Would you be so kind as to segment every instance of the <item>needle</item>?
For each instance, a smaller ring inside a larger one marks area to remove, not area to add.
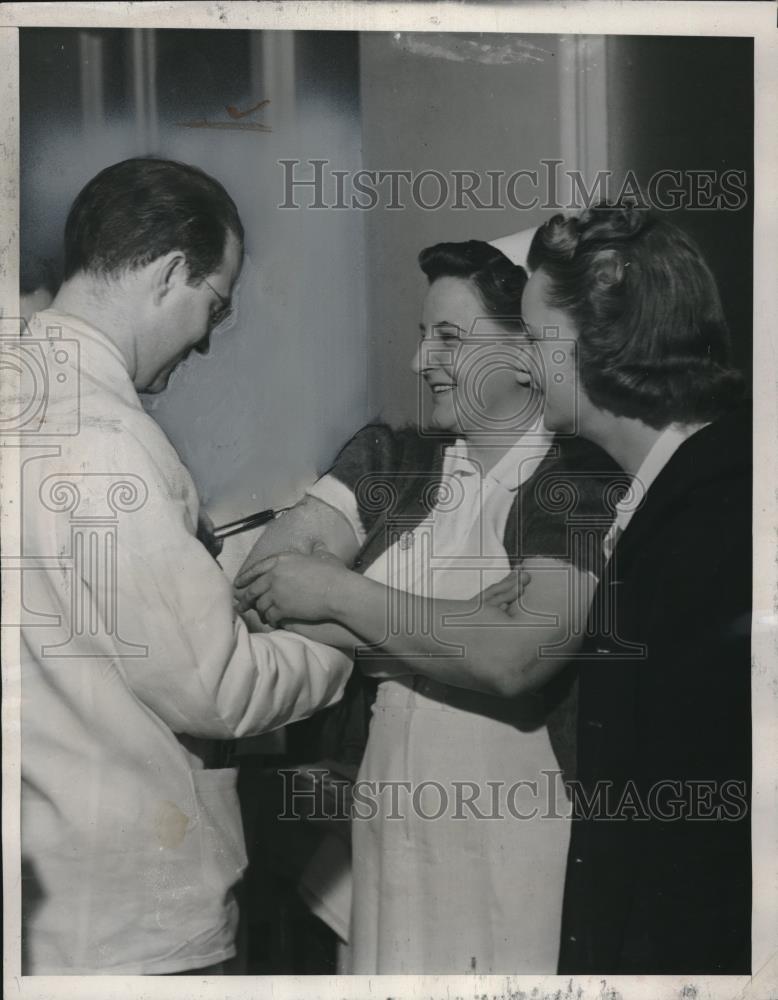
[[[252,514],[240,519],[215,528],[212,535],[217,539],[221,539],[256,528],[272,520],[279,514],[288,511],[292,507],[284,507],[275,509],[271,508]]]

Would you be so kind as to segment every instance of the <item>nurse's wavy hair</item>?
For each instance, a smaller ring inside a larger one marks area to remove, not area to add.
[[[174,250],[181,251],[186,256],[189,284],[195,284],[219,268],[223,260],[228,232],[232,232],[242,247],[244,232],[235,204],[219,182],[195,166],[159,158],[139,157],[113,164],[99,173],[85,185],[74,201],[66,221],[64,276],[67,280],[79,271],[112,277],[143,266]]]
[[[515,327],[523,331],[523,323],[521,319],[521,300],[528,277],[524,268],[513,264],[503,253],[484,241],[470,240],[462,242],[444,242],[429,247],[421,251],[418,258],[420,267],[430,284],[442,277],[453,277],[471,281],[491,318],[497,318],[511,330]]]
[[[744,380],[731,363],[730,337],[715,280],[696,243],[679,228],[650,211],[630,206],[600,205],[572,218],[556,215],[536,231],[527,259],[531,271],[541,270],[549,279],[547,303],[568,313],[578,334],[576,349],[582,386],[593,404],[616,415],[635,418],[657,429],[674,422],[689,423],[712,420],[733,406],[743,394]]]

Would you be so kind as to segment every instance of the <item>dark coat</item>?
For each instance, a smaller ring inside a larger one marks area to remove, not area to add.
[[[564,973],[629,974],[741,974],[750,972],[750,802],[751,414],[743,411],[701,429],[680,447],[652,485],[621,537],[596,594],[579,670],[578,777],[565,895],[559,972]]]

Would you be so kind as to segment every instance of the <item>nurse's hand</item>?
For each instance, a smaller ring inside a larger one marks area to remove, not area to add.
[[[531,575],[524,570],[515,569],[501,580],[487,588],[480,594],[484,604],[497,607],[509,614],[515,614],[519,607],[518,601],[531,579]]]
[[[338,558],[325,550],[318,550],[316,555],[304,555],[293,552],[285,552],[268,558],[256,566],[257,578],[239,594],[239,611],[254,606],[263,621],[273,626],[285,619],[308,621],[328,620],[332,615],[330,596],[350,572]]]

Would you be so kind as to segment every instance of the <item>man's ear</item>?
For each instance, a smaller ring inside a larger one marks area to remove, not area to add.
[[[182,283],[186,283],[188,276],[188,270],[185,255],[180,251],[174,250],[156,259],[152,265],[152,299],[155,305],[161,304],[166,297]]]

